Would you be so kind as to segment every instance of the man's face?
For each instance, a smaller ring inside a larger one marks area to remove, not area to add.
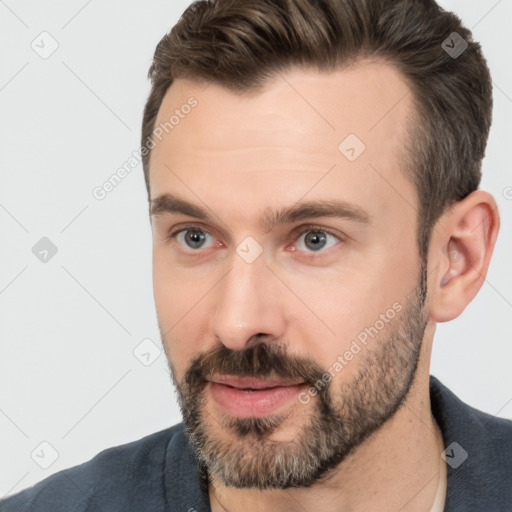
[[[385,64],[367,62],[329,74],[297,69],[275,77],[260,93],[237,95],[215,84],[205,86],[182,78],[175,81],[164,98],[154,127],[173,119],[172,128],[152,150],[150,174],[154,244],[154,291],[160,330],[188,432],[212,476],[232,486],[265,488],[312,484],[393,415],[409,391],[418,360],[425,323],[423,309],[424,282],[416,242],[416,190],[402,172],[401,161],[412,102],[408,87],[395,69]]]

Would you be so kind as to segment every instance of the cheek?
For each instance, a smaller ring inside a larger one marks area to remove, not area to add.
[[[292,295],[288,289],[280,291],[288,298],[282,302],[286,310],[288,331],[286,337],[289,344],[290,351],[299,356],[308,357],[327,371],[336,362],[338,355],[342,355],[350,346],[353,336],[357,335],[366,313],[364,301],[359,298],[363,293],[361,283],[356,279],[356,275],[351,276],[348,272],[341,270],[326,276],[318,271],[314,277],[303,274],[289,275],[286,281],[293,293]]]
[[[200,280],[191,280],[189,275],[180,270],[177,265],[173,263],[165,247],[155,246],[153,250],[153,287],[155,303],[157,312],[162,328],[168,330],[179,321],[194,304],[199,299],[202,285]]]
[[[177,377],[181,379],[183,371],[182,366],[182,360],[185,355],[180,353],[180,345],[175,343],[176,335],[180,328],[180,319],[185,313],[184,309],[189,300],[184,294],[186,294],[187,287],[178,279],[176,274],[165,260],[164,255],[156,249],[154,249],[153,256],[153,291],[159,327],[161,332],[162,340],[166,347],[166,353],[178,373]]]
[[[165,333],[173,326],[173,318],[176,312],[176,298],[181,290],[175,290],[179,284],[172,269],[166,261],[163,251],[157,247],[153,248],[153,290],[157,314],[161,328]]]
[[[209,301],[202,300],[209,288],[208,283],[203,280],[198,281],[184,278],[183,274],[168,264],[164,254],[159,254],[155,248],[153,256],[153,286],[156,311],[159,325],[168,357],[176,369],[178,380],[182,378],[184,373],[188,368],[192,359],[196,357],[200,351],[204,349],[202,345],[207,338],[206,325],[201,323],[201,319],[208,319],[206,308]]]
[[[312,280],[305,280],[303,276],[290,282],[290,286],[308,307],[304,307],[299,301],[295,301],[295,306],[290,306],[290,336],[291,344],[300,339],[300,346],[293,347],[297,353],[307,354],[327,371],[342,358],[343,375],[348,378],[359,368],[365,353],[391,334],[399,317],[397,311],[404,307],[409,293],[416,284],[416,262],[410,258],[396,259],[391,256],[384,258],[381,254],[367,260],[359,266],[353,266],[350,271],[339,271],[328,279]],[[336,382],[344,378],[336,377]],[[342,370],[337,364],[338,373]]]

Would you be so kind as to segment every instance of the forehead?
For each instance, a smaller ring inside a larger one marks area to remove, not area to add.
[[[397,191],[415,200],[411,186],[401,171],[410,115],[413,111],[412,94],[400,72],[391,65],[381,62],[361,61],[349,67],[328,73],[296,68],[276,75],[259,92],[237,94],[216,84],[205,84],[178,78],[165,94],[154,128],[167,126],[152,152],[150,166],[151,198],[178,188],[191,200],[195,196],[232,201],[235,193],[239,203],[249,207],[255,194],[275,200],[280,197],[283,202],[294,202],[307,192],[313,200],[331,192],[359,197],[361,201],[388,202]],[[383,187],[386,181],[393,185],[390,191]]]

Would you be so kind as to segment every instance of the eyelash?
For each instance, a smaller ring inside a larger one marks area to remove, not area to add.
[[[328,234],[332,236],[341,242],[345,239],[329,229],[323,227],[318,225],[307,225],[301,227],[301,230],[295,238],[295,242],[299,238],[306,233],[311,232],[320,232]],[[213,237],[208,231],[197,225],[187,225],[179,228],[169,233],[166,238],[166,241],[172,241],[179,234],[185,231],[192,230],[197,230],[208,234]],[[190,249],[191,253],[197,252],[196,253],[200,252],[200,250],[196,250]],[[318,251],[318,255],[322,254],[322,251]],[[315,254],[315,252],[311,250],[311,254]]]

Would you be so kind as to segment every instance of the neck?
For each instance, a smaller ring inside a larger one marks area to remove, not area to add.
[[[320,510],[324,512],[344,511],[357,512],[370,510],[412,512],[427,512],[431,510],[439,483],[441,463],[440,455],[444,448],[441,433],[431,413],[429,390],[429,373],[427,365],[420,365],[406,402],[395,415],[356,449],[324,478],[309,488],[294,488],[283,490],[271,490],[239,489],[228,487],[217,481],[209,484],[209,494],[212,512],[228,512],[240,510],[247,512],[261,512],[271,510],[278,512],[298,509],[309,512]]]

